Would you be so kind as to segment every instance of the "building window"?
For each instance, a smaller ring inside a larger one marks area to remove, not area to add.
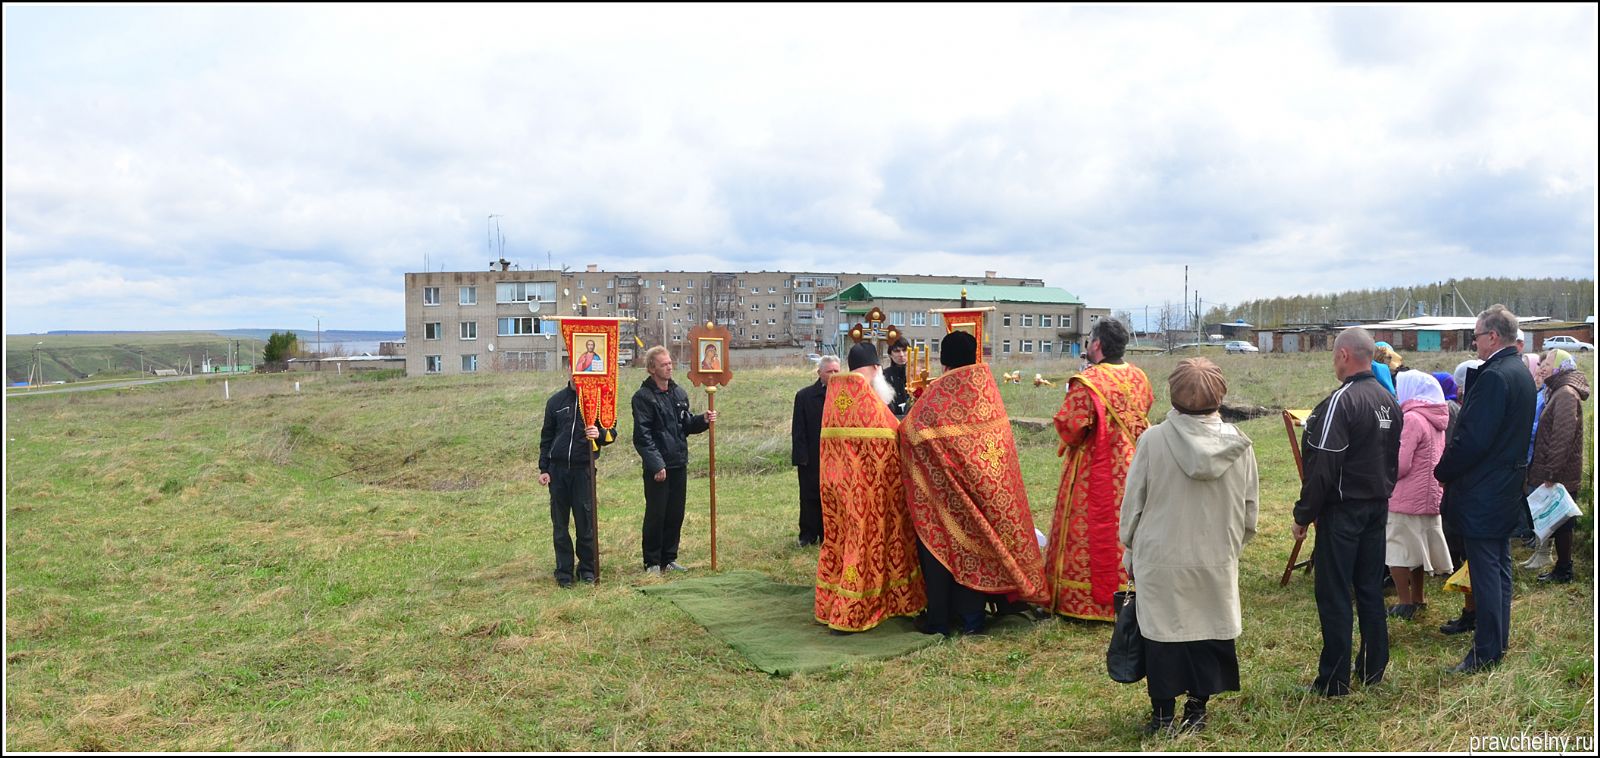
[[[1011,325],[1012,318],[1010,314],[1004,314],[1002,317],[1002,326],[1006,327],[1010,327]]]
[[[460,334],[462,340],[476,340],[478,336],[478,325],[476,321],[465,321],[460,323]]]
[[[504,282],[496,284],[496,303],[524,303],[532,301],[555,302],[555,282]]]
[[[672,310],[681,310],[681,303],[676,303],[676,302],[671,305]]]
[[[442,322],[426,322],[424,325],[424,340],[439,340],[442,336]]]
[[[1066,329],[1072,329],[1072,318],[1071,314],[1061,315],[1061,328]]]
[[[675,293],[680,293],[682,289],[678,286],[673,286],[670,288],[670,292]]]
[[[1051,328],[1053,325],[1053,315],[1045,315],[1043,314],[1039,316],[1040,323],[1039,325],[1043,328]]]
[[[926,326],[927,314],[921,311],[917,311],[910,314],[910,326]]]
[[[814,303],[814,297],[813,293],[800,293],[795,295],[795,302],[802,304],[810,304]]]
[[[477,305],[477,299],[476,286],[464,286],[459,288],[459,296],[458,301],[460,305]]]
[[[755,295],[760,294],[759,287],[752,287],[751,290],[750,294]]]
[[[442,356],[438,355],[425,355],[426,365],[425,372],[431,374],[437,374],[442,372]]]
[[[694,304],[694,296],[690,295],[686,295],[684,299],[685,304],[692,305]]]
[[[1040,345],[1042,354],[1050,354],[1053,352],[1054,340],[1041,340]]]
[[[498,336],[532,335],[538,333],[535,326],[535,318],[530,317],[511,317],[498,319]]]
[[[777,320],[774,318],[769,318],[768,324],[771,325],[776,325]]]
[[[477,360],[478,356],[474,353],[469,355],[461,355],[461,369],[463,373],[473,373],[477,371]]]
[[[1032,314],[1022,314],[1021,318],[1022,320],[1021,326],[1025,328],[1031,328],[1034,324],[1034,318]]]
[[[1020,342],[1021,352],[1025,354],[1030,354],[1034,352],[1033,349],[1034,345],[1032,340],[1023,340]]]
[[[933,313],[932,326],[939,327],[945,327],[944,320],[942,313]]]
[[[615,280],[608,280],[606,284],[607,289],[613,289],[615,285]]]
[[[533,352],[511,351],[502,354],[500,367],[505,371],[529,371],[536,370],[539,364]]]
[[[1012,345],[1011,340],[1002,340],[1002,354],[1007,355],[1011,354],[1012,350]]]
[[[423,287],[423,298],[425,306],[436,306],[440,304],[440,287]]]
[[[768,294],[775,294],[778,290],[774,287],[769,287]]]
[[[789,295],[785,294],[783,298],[783,304],[787,305],[791,304]]]
[[[768,302],[768,311],[776,311],[776,302]]]
[[[694,280],[690,280],[686,282],[685,287],[687,289],[694,289]]]
[[[759,304],[755,303],[752,303],[751,311],[759,311]]]
[[[663,306],[667,304],[667,300],[664,295],[660,295],[658,305],[663,305]]]
[[[606,296],[606,304],[611,305],[615,303],[615,296]]]

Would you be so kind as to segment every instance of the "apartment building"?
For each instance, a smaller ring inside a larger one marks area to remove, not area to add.
[[[1086,345],[1088,334],[1096,322],[1110,315],[1109,309],[1086,307],[1076,295],[1056,287],[904,283],[873,282],[859,283],[828,299],[827,327],[836,348],[849,338],[845,335],[854,324],[863,322],[872,309],[878,308],[909,342],[938,354],[939,342],[946,333],[942,315],[932,310],[960,307],[962,290],[966,291],[969,306],[996,308],[986,317],[985,354],[992,361],[1044,359],[1079,355]]]
[[[604,271],[592,264],[583,271],[516,270],[503,259],[489,271],[407,273],[405,279],[406,375],[559,369],[559,328],[548,316],[574,315],[585,298],[591,315],[630,317],[636,321],[622,324],[619,360],[634,361],[635,336],[646,345],[680,346],[694,325],[712,321],[729,329],[732,348],[791,347],[809,352],[837,347],[837,325],[828,318],[827,299],[855,285],[909,283],[987,286],[1005,289],[1042,289],[1042,279],[999,277],[993,270],[980,277],[820,272]]]

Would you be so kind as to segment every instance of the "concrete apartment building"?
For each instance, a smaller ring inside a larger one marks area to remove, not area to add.
[[[485,371],[556,370],[559,366],[559,329],[545,317],[575,314],[581,297],[587,297],[591,315],[632,317],[638,321],[622,324],[619,359],[626,363],[633,360],[635,335],[647,345],[664,344],[678,349],[696,324],[713,321],[730,329],[733,349],[790,348],[806,352],[830,350],[838,340],[838,320],[828,310],[827,299],[855,285],[908,283],[979,286],[997,289],[1042,289],[1042,279],[1000,277],[991,270],[982,277],[808,272],[693,272],[647,271],[607,272],[592,264],[583,271],[515,270],[503,259],[489,271],[407,273],[405,279],[406,375],[474,373]]]
[[[994,306],[995,310],[986,317],[985,354],[992,361],[1047,359],[1079,355],[1086,344],[1088,332],[1098,320],[1109,316],[1109,309],[1088,308],[1075,295],[1056,287],[904,283],[873,282],[856,284],[830,298],[828,311],[829,331],[841,335],[856,323],[862,323],[873,308],[879,308],[908,341],[937,355],[939,342],[946,332],[941,315],[930,310],[960,307],[961,291],[966,289],[969,307]]]

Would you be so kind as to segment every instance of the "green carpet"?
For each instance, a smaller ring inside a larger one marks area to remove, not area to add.
[[[709,632],[735,649],[763,672],[780,675],[827,670],[854,661],[892,658],[939,642],[941,637],[917,633],[909,618],[891,618],[870,631],[838,636],[814,619],[814,587],[778,583],[758,572],[736,571],[701,578],[685,579],[640,588],[641,593],[673,602]]]

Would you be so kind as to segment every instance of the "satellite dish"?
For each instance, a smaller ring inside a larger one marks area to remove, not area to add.
[[[494,352],[495,349],[493,344],[489,343],[486,347],[489,352]]]
[[[529,300],[528,303],[528,310],[532,313],[538,313],[540,308],[540,301],[536,300]]]
[[[563,297],[570,297],[570,289],[566,288],[563,288],[562,293],[563,291]]]

